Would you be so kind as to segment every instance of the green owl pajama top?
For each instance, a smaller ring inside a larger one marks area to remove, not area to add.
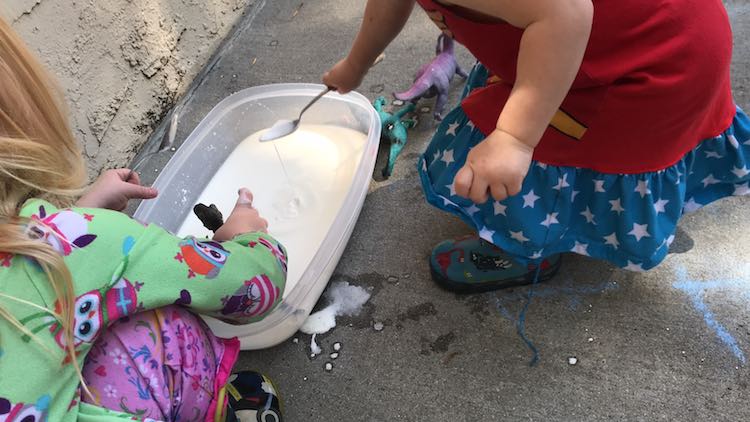
[[[221,243],[207,239],[179,238],[155,225],[145,226],[121,213],[102,209],[58,209],[42,200],[30,200],[23,207],[20,215],[31,220],[25,229],[29,237],[47,243],[63,257],[74,281],[76,295],[74,337],[77,359],[81,366],[94,341],[108,324],[131,314],[175,304],[187,307],[195,312],[237,323],[252,323],[263,319],[281,301],[286,275],[286,254],[282,246],[266,233],[247,233]],[[0,252],[0,304],[37,338],[33,339],[0,317],[0,422],[31,421],[99,421],[132,419],[131,415],[115,412],[80,402],[79,379],[63,348],[65,341],[61,326],[51,311],[60,310],[55,294],[43,271],[33,259]]]

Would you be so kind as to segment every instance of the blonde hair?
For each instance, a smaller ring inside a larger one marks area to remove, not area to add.
[[[62,207],[72,204],[86,182],[86,171],[80,150],[68,124],[60,93],[39,63],[7,23],[0,17],[0,252],[31,257],[40,265],[46,275],[59,303],[59,313],[4,294],[0,297],[42,309],[59,320],[63,333],[65,352],[82,380],[81,371],[75,352],[73,331],[75,294],[71,275],[61,256],[50,245],[30,238],[24,230],[29,220],[18,216],[22,204],[29,198],[42,198]],[[4,307],[0,306],[0,316],[42,345],[40,341]]]

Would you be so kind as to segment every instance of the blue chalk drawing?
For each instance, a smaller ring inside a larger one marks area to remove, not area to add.
[[[609,291],[615,290],[619,288],[617,283],[611,281],[607,281],[592,285],[577,285],[570,283],[561,286],[543,285],[539,285],[535,286],[533,296],[536,298],[551,298],[565,296],[567,299],[567,306],[570,311],[576,311],[580,306],[585,296],[597,295]],[[521,303],[525,301],[528,295],[526,289],[520,289],[510,293],[504,292],[496,293],[495,300],[496,307],[502,316],[512,322],[517,322],[517,319],[509,309],[515,303]]]
[[[702,281],[688,280],[686,269],[680,264],[676,270],[677,281],[672,285],[677,289],[682,291],[688,295],[697,311],[701,313],[708,327],[714,331],[721,342],[725,344],[743,365],[746,363],[746,357],[735,339],[730,333],[715,317],[704,301],[705,292],[711,290],[745,290],[750,288],[750,280]],[[745,295],[750,298],[750,292],[745,291]]]
[[[618,288],[617,283],[608,281],[594,285],[579,285],[567,284],[563,286],[548,286],[540,287],[535,283],[523,292],[519,291],[510,293],[504,292],[495,294],[495,301],[496,307],[501,316],[513,323],[516,327],[518,335],[532,353],[532,357],[528,366],[535,366],[539,359],[539,350],[528,337],[525,328],[525,320],[528,308],[533,297],[544,298],[563,296],[568,296],[568,309],[574,311],[578,309],[584,296],[600,294]],[[509,305],[518,302],[524,303],[520,312],[517,317],[509,310]]]

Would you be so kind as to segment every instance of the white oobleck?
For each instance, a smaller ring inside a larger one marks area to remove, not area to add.
[[[355,172],[360,162],[367,138],[363,133],[342,127],[318,125],[301,125],[298,130],[287,136],[270,142],[260,142],[259,137],[265,131],[259,131],[242,141],[229,156],[200,194],[196,202],[216,205],[226,218],[234,207],[239,187],[248,187],[254,195],[253,205],[269,223],[268,232],[283,244],[288,254],[288,274],[285,292],[290,293],[318,250],[348,192]],[[178,236],[210,237],[211,233],[205,228],[194,214],[190,213],[177,231]]]

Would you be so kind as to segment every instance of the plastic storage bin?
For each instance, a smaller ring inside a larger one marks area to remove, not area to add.
[[[143,202],[133,216],[143,222],[154,223],[175,233],[190,214],[194,205],[208,183],[237,145],[253,133],[269,127],[278,119],[296,117],[303,106],[323,89],[323,85],[305,84],[279,84],[249,88],[236,93],[221,101],[198,125],[170,160],[154,183],[160,194],[157,199]],[[312,260],[292,288],[286,290],[279,306],[261,322],[245,325],[233,325],[208,317],[204,318],[215,333],[222,337],[238,337],[244,350],[271,347],[287,339],[295,333],[307,317],[324,290],[343,252],[354,227],[367,193],[377,154],[380,135],[380,121],[376,112],[365,97],[357,93],[342,94],[332,93],[324,97],[303,115],[303,124],[319,124],[345,127],[367,134],[367,141],[343,202]],[[291,267],[294,251],[289,251]]]

